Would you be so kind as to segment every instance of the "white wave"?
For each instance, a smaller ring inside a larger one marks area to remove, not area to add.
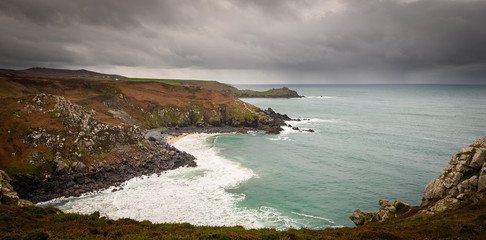
[[[194,168],[181,168],[163,173],[159,176],[155,175],[148,177],[135,178],[126,182],[122,190],[114,192],[109,190],[76,198],[58,199],[55,205],[65,212],[91,213],[97,210],[103,215],[113,219],[124,218],[130,218],[138,220],[147,220],[157,223],[181,223],[186,222],[196,225],[221,226],[233,226],[240,225],[246,228],[256,228],[263,227],[257,223],[255,210],[238,207],[237,204],[246,198],[244,194],[229,193],[224,190],[238,187],[241,183],[255,176],[252,170],[243,167],[238,164],[223,159],[217,155],[217,150],[209,147],[205,141],[207,134],[198,134],[185,137],[173,144],[179,149],[193,154],[197,159],[198,166]]]
[[[317,219],[323,220],[330,223],[335,224],[335,222],[329,219],[322,217],[310,215],[294,212],[291,212],[291,213],[301,216]]]
[[[287,229],[290,228],[300,228],[301,224],[299,224],[296,220],[284,215],[277,210],[271,207],[265,206],[261,206],[256,213],[257,219],[259,219],[259,223],[263,225],[268,228],[275,228],[281,230]]]
[[[302,99],[307,99],[305,98],[310,99],[332,99],[337,97],[329,96],[306,96],[303,98],[299,98]]]
[[[113,191],[113,187],[103,191],[85,194],[80,197],[60,198],[39,205],[53,205],[66,212],[73,212],[89,214],[98,210],[102,216],[112,219],[129,218],[141,221],[146,220],[156,223],[189,223],[194,225],[215,226],[242,226],[246,228],[275,228],[281,230],[289,228],[298,228],[307,226],[305,222],[300,219],[288,216],[271,207],[263,206],[255,209],[245,208],[238,204],[246,198],[244,193],[228,193],[227,189],[237,188],[240,184],[254,177],[258,177],[252,170],[244,167],[237,163],[226,160],[218,155],[218,149],[210,146],[207,139],[215,135],[203,134],[196,134],[187,136],[174,143],[174,146],[195,156],[198,166],[194,168],[181,168],[165,172],[159,175],[144,176],[132,179],[124,183],[118,191]]]
[[[280,135],[275,136],[277,137],[272,137],[268,138],[268,140],[275,141],[292,141],[289,137]]]
[[[297,118],[295,119],[300,119],[300,121],[296,120],[292,120],[284,122],[288,125],[300,125],[312,123],[335,123],[339,121],[338,119],[329,119],[311,118]]]

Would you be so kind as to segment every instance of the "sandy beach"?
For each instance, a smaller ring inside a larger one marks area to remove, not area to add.
[[[165,137],[165,140],[166,142],[171,144],[176,142],[182,138],[188,135],[193,134],[197,134],[197,132],[193,132],[195,133],[183,133],[182,135],[174,136],[169,136]]]

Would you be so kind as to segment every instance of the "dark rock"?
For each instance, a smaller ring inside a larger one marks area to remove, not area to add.
[[[129,148],[125,151],[121,151],[117,153],[121,162],[116,164],[99,164],[95,167],[86,168],[86,172],[71,171],[64,174],[58,174],[54,175],[50,178],[46,178],[42,176],[20,175],[15,176],[13,183],[20,190],[18,195],[35,202],[47,201],[62,196],[79,196],[84,193],[108,188],[112,186],[118,186],[124,182],[134,177],[142,175],[149,175],[154,173],[158,173],[184,166],[188,166],[192,167],[196,166],[195,159],[192,155],[180,151],[171,146],[154,142],[150,142],[145,151],[136,153],[135,155],[128,154]],[[165,155],[160,149],[167,148],[173,155]],[[75,169],[79,164],[73,167]]]
[[[72,166],[73,166],[73,170],[76,172],[83,173],[81,172],[86,172],[88,169],[84,163],[80,162],[74,162]]]
[[[55,160],[56,166],[55,173],[59,175],[67,174],[71,172],[71,169],[65,162],[56,160],[56,162]]]

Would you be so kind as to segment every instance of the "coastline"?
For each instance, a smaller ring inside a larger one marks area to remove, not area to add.
[[[280,128],[272,128],[274,132],[264,129],[248,127],[241,127],[225,126],[217,127],[211,126],[201,127],[189,126],[187,127],[165,128],[165,127],[146,130],[144,136],[148,143],[137,151],[128,146],[123,146],[115,150],[113,156],[92,166],[86,167],[79,169],[67,166],[67,170],[49,175],[17,175],[12,177],[12,184],[21,198],[26,199],[34,203],[45,202],[61,197],[78,197],[85,193],[104,190],[113,187],[117,188],[126,181],[143,175],[158,174],[185,166],[193,167],[197,166],[194,156],[178,149],[172,145],[187,135],[206,133],[210,134],[239,133],[246,134],[251,131],[264,131],[267,133],[277,134],[284,129]]]
[[[165,137],[164,141],[169,144],[173,144],[180,140],[181,139],[189,135],[196,134],[200,134],[197,132],[193,132],[195,133],[184,133],[180,135],[176,136],[172,136],[170,135]]]
[[[117,187],[127,180],[144,175],[159,174],[165,171],[176,169],[183,166],[195,167],[196,165],[194,156],[179,150],[169,144],[156,142],[149,142],[147,146],[142,147],[139,152],[127,146],[118,148],[115,152],[114,156],[92,166],[81,169],[75,169],[68,172],[42,176],[34,175],[20,175],[12,177],[12,184],[20,197],[35,203],[48,201],[60,197],[77,197],[85,193],[107,189],[111,187]]]

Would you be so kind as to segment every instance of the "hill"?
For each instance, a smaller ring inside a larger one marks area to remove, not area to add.
[[[278,133],[288,117],[274,112],[270,109],[263,110],[222,92],[195,86],[184,86],[153,81],[119,81],[85,77],[34,76],[23,74],[2,73],[0,79],[0,167],[12,177],[12,184],[20,197],[35,202],[43,201],[62,196],[78,196],[85,192],[100,189],[119,184],[131,178],[144,174],[159,173],[163,171],[183,166],[195,166],[193,157],[159,141],[149,141],[144,135],[147,129],[163,127],[176,134],[186,131],[205,132],[245,132],[249,130],[255,130]]]
[[[214,81],[192,80],[170,79],[131,78],[128,78],[120,75],[99,73],[82,69],[82,70],[53,69],[49,68],[41,68],[35,67],[24,70],[8,70],[6,69],[0,70],[0,76],[15,76],[36,78],[41,78],[74,79],[76,78],[96,80],[118,80],[138,82],[157,82],[171,85],[186,86],[195,86],[220,91],[231,95],[238,98],[301,98],[297,92],[286,87],[264,91],[244,90],[240,90],[230,85]]]

